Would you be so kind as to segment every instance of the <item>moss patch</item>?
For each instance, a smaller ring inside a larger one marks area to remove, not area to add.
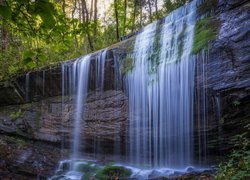
[[[184,48],[184,42],[185,34],[187,27],[187,26],[185,23],[183,29],[178,36],[178,42],[177,40],[178,44],[178,53],[177,62],[180,61],[183,54]]]
[[[101,170],[97,173],[95,177],[99,180],[104,180],[111,179],[109,180],[122,179],[127,179],[131,174],[131,170],[125,168],[120,166],[116,166],[108,165],[106,166]]]
[[[215,40],[219,29],[220,23],[217,19],[210,17],[208,18],[202,19],[197,22],[195,26],[195,30],[194,41],[192,51],[193,54],[197,54],[199,52],[203,49],[208,47],[209,42]]]
[[[119,62],[121,66],[120,65],[120,69],[119,69],[121,74],[127,74],[132,71],[134,67],[134,63],[133,54],[129,54],[131,53],[127,54],[126,53],[125,57],[120,57],[120,58]]]
[[[158,70],[158,66],[159,66],[161,62],[160,60],[161,44],[161,34],[162,24],[158,24],[157,27],[155,35],[155,41],[154,39],[153,49],[152,53],[148,56],[149,65],[148,74],[151,75],[156,74]]]
[[[12,112],[10,115],[11,120],[14,121],[19,118],[21,118],[25,115],[24,114],[20,108],[17,112]]]

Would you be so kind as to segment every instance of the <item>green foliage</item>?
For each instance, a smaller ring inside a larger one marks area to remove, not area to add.
[[[13,121],[19,118],[21,118],[25,115],[24,114],[20,108],[17,112],[12,112],[10,115],[11,120],[13,120]]]
[[[250,143],[249,136],[250,128],[250,124],[244,127],[246,128],[246,132],[242,134],[238,135],[236,135],[232,140],[232,144],[233,142],[235,146],[234,149],[230,155],[228,161],[219,165],[218,173],[216,177],[217,180],[232,179],[232,180],[249,179],[250,177]]]
[[[0,32],[2,40],[0,54],[0,80],[7,79],[32,70],[38,68],[55,64],[60,61],[72,59],[99,49],[106,47],[116,42],[116,21],[113,0],[102,18],[97,20],[93,19],[93,11],[88,21],[84,21],[81,12],[75,9],[82,9],[81,4],[74,5],[74,1],[40,0],[3,0],[0,6]],[[132,1],[128,1],[125,7],[125,0],[116,0],[117,4],[118,18],[119,25],[118,29],[121,37],[139,29],[152,21],[165,16],[172,11],[188,2],[190,0],[164,0],[163,7],[159,7],[156,13],[155,1],[142,1],[138,0]],[[154,64],[149,72],[155,72],[159,63],[159,57],[158,44],[156,44],[154,53],[150,56],[150,61]],[[197,35],[198,40],[210,35],[210,33],[198,32]],[[132,61],[127,61],[125,72],[131,71],[133,65]],[[198,42],[194,50],[195,51],[205,44],[202,39],[202,43]],[[181,56],[183,49],[183,44],[179,43],[179,56]],[[91,13],[90,4],[87,3],[89,13]],[[151,17],[149,14],[149,3],[151,6]],[[204,7],[210,7],[211,3],[205,4]],[[129,49],[133,48],[133,44],[130,45]],[[64,7],[65,11],[63,10],[64,2],[66,3]]]
[[[95,177],[99,180],[111,180],[124,179],[128,178],[131,174],[131,170],[127,169],[123,167],[119,166],[106,165],[105,167],[98,172],[97,173]]]
[[[5,19],[9,19],[11,16],[12,12],[9,6],[8,7],[6,3],[2,4],[4,5],[0,5],[0,17],[4,18]]]
[[[188,2],[190,1],[188,0],[173,0],[175,1],[171,0],[164,0],[164,7],[165,11],[167,14],[180,7],[181,6],[182,6]]]
[[[241,103],[239,101],[235,100],[234,102],[233,100],[233,105],[234,107],[238,107]]]
[[[194,41],[192,51],[193,54],[197,54],[199,52],[203,49],[208,47],[209,42],[215,40],[218,31],[219,23],[218,21],[212,18],[206,18],[198,21],[195,26],[195,30]]]

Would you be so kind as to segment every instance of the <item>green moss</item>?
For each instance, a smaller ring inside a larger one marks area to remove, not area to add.
[[[18,148],[25,146],[27,143],[25,140],[14,136],[3,136],[3,139],[9,143],[10,144],[15,144],[19,147]]]
[[[33,107],[33,103],[28,103],[24,104],[20,106],[21,110],[25,110],[29,109]]]
[[[238,107],[241,103],[239,101],[235,100],[234,102],[233,100],[233,105],[234,107]]]
[[[127,74],[131,71],[133,70],[134,66],[134,60],[131,55],[128,54],[123,61],[124,61],[123,64],[123,65],[120,70],[122,74]]]
[[[97,173],[95,177],[99,180],[104,180],[111,179],[109,180],[122,179],[127,179],[131,174],[131,170],[125,168],[120,166],[116,166],[108,165],[106,166],[101,170]]]
[[[125,44],[124,42],[124,45],[126,52],[132,52],[133,51],[136,38],[136,36],[131,37]]]
[[[216,39],[216,38],[220,24],[218,20],[211,18],[206,18],[198,21],[195,26],[195,30],[194,41],[192,51],[193,54],[197,54],[199,52],[203,49],[207,48],[210,42]]]
[[[184,41],[186,29],[187,28],[186,23],[183,28],[183,29],[178,36],[178,42],[177,40],[178,44],[178,54],[177,61],[180,61],[181,59],[182,53],[183,55],[184,47]]]
[[[84,179],[91,179],[91,177],[93,178],[96,173],[100,168],[99,168],[95,166],[93,166],[93,164],[89,162],[90,163],[85,164],[81,164],[77,166],[76,171],[81,172],[84,174]]]
[[[155,74],[158,70],[158,67],[161,62],[160,61],[161,43],[160,45],[161,37],[161,33],[160,33],[162,25],[160,23],[157,27],[155,35],[155,40],[153,46],[153,51],[150,55],[149,57],[148,55],[148,60],[150,64],[148,71],[148,74],[151,75]]]
[[[14,121],[19,118],[21,118],[25,115],[24,114],[20,108],[17,112],[12,112],[10,115],[11,120]]]

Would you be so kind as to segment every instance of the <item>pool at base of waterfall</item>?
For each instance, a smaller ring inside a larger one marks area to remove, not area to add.
[[[49,180],[83,180],[116,179],[146,180],[148,179],[152,180],[161,179],[167,179],[186,178],[190,179],[196,177],[207,179],[213,178],[215,174],[215,170],[211,167],[212,168],[203,168],[190,166],[185,168],[180,169],[166,168],[148,168],[144,167],[140,168],[118,163],[111,163],[105,164],[94,161],[84,160],[65,160],[61,161],[57,170],[54,176],[50,177]]]

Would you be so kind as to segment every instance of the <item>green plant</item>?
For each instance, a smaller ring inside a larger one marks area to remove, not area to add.
[[[203,49],[208,47],[209,42],[215,40],[218,32],[219,26],[220,24],[218,20],[211,17],[203,19],[202,19],[197,22],[195,26],[194,42],[193,45],[192,52],[193,54],[197,54],[199,52]]]
[[[230,155],[228,161],[219,165],[218,172],[216,179],[218,180],[233,179],[231,180],[249,179],[250,177],[250,143],[249,136],[250,128],[250,124],[244,127],[248,130],[244,133],[239,135],[237,135],[232,139],[232,143],[234,143],[234,149]]]
[[[238,107],[241,103],[239,101],[235,100],[234,102],[233,100],[233,106]]]
[[[21,118],[25,115],[24,114],[20,108],[17,112],[12,112],[10,115],[11,120],[13,120],[13,121],[19,118]]]
[[[103,169],[98,172],[95,177],[99,180],[113,180],[124,179],[128,178],[131,174],[131,170],[127,169],[123,167],[119,166],[106,165]]]

